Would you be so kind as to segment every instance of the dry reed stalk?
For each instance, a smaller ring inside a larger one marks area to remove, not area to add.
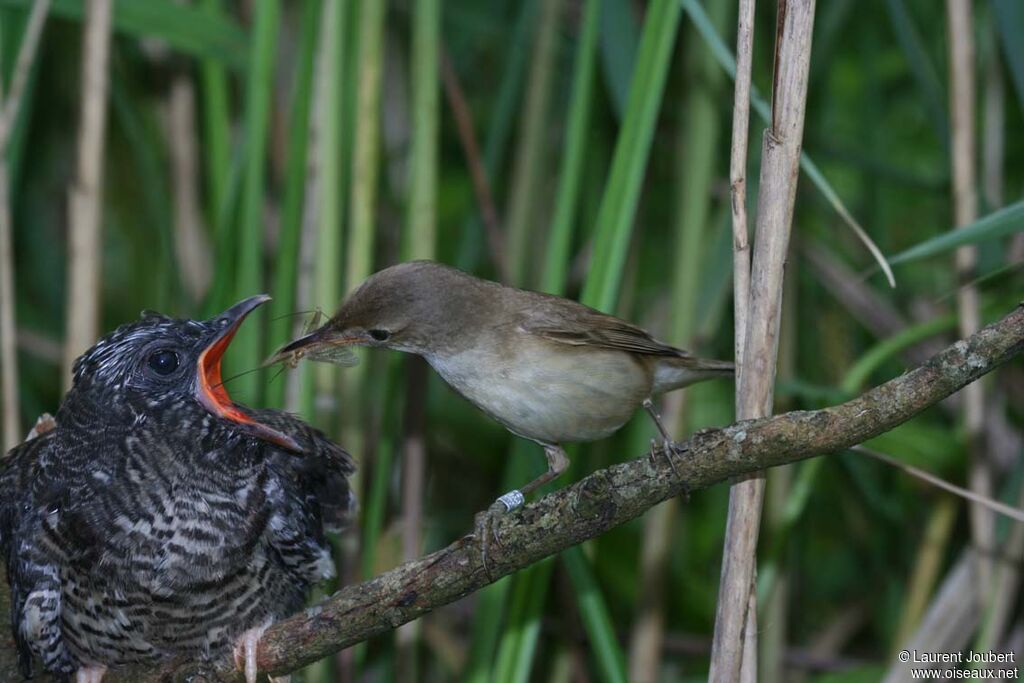
[[[198,185],[201,175],[199,167],[196,121],[195,87],[190,73],[182,70],[174,76],[168,98],[168,124],[169,150],[174,201],[174,242],[178,268],[184,288],[193,304],[199,304],[212,281],[212,253],[207,234],[203,227],[198,194]]]
[[[737,382],[737,419],[748,419],[771,414],[784,272],[794,206],[801,150],[815,0],[780,0],[778,14],[771,126],[764,136],[755,244],[751,267],[746,330]],[[709,680],[717,683],[756,679],[756,606],[754,595],[756,552],[765,482],[763,473],[756,473],[731,488]]]
[[[2,426],[0,447],[4,453],[19,442],[20,416],[18,391],[17,340],[14,288],[14,264],[11,215],[9,202],[8,177],[5,148],[0,145],[0,381],[2,385],[0,392],[3,407]]]
[[[78,133],[76,173],[70,189],[68,232],[68,277],[66,285],[66,324],[64,366],[64,384],[70,387],[72,362],[97,339],[100,310],[100,272],[102,233],[101,229],[104,152],[108,88],[108,69],[110,48],[112,0],[88,0],[85,5],[80,127]]]
[[[971,0],[946,0],[950,71],[951,148],[954,220],[957,228],[970,224],[977,218],[975,111],[974,53],[972,9]],[[963,411],[970,461],[969,479],[971,490],[991,499],[993,490],[992,469],[986,455],[984,428],[985,424],[985,400],[984,385],[978,382],[963,393]],[[962,286],[956,292],[960,334],[967,337],[979,328],[981,323],[979,293],[975,286],[967,284],[976,277],[977,249],[973,246],[964,246],[957,250],[955,257],[957,279]],[[983,598],[990,594],[993,566],[989,553],[994,547],[994,518],[991,512],[977,505],[971,505],[970,510],[972,541],[977,549],[979,593]]]
[[[750,259],[749,232],[747,216],[746,180],[749,128],[750,100],[755,0],[740,0],[738,14],[736,70],[730,163],[730,181],[734,266],[734,316],[735,320],[734,351],[737,378],[742,373],[742,369],[750,288]]]
[[[974,552],[968,550],[957,561],[949,571],[914,635],[900,649],[923,652],[960,652],[967,644],[980,619],[979,598],[976,569],[978,564]],[[901,683],[909,679],[909,664],[900,662],[895,657],[882,683]],[[912,665],[920,668],[920,663]]]
[[[7,153],[10,133],[17,119],[29,73],[34,62],[50,5],[49,0],[35,0],[19,50],[12,77],[9,93],[0,110],[0,398],[3,414],[0,423],[0,452],[5,452],[20,441],[20,418],[18,388],[17,337],[15,306],[15,260],[13,250],[13,230],[8,182]]]

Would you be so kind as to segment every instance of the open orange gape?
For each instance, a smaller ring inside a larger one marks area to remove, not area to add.
[[[242,430],[256,437],[297,453],[302,453],[303,449],[295,439],[254,419],[233,402],[224,386],[221,371],[222,358],[242,323],[250,312],[272,298],[264,294],[251,297],[236,304],[215,318],[226,326],[199,356],[197,371],[196,399],[212,414],[234,423]]]

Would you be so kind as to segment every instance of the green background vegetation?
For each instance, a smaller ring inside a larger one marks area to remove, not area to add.
[[[352,286],[380,267],[408,258],[432,257],[482,276],[571,296],[644,325],[662,338],[714,358],[732,355],[728,153],[732,103],[728,61],[735,42],[735,6],[723,0],[559,0],[225,1],[116,3],[103,198],[102,331],[151,309],[190,318],[210,315],[239,299],[266,290],[275,299],[245,326],[228,354],[226,376],[248,370],[303,327],[315,307],[329,313]],[[915,350],[955,336],[956,280],[946,236],[952,226],[945,14],[934,0],[831,0],[818,4],[803,150],[821,171],[817,184],[802,174],[787,275],[777,409],[819,408],[906,370]],[[668,531],[641,519],[429,616],[405,635],[378,638],[308,672],[306,680],[626,681],[632,628],[655,605],[664,613],[664,646],[655,665],[663,680],[700,680],[707,674],[728,489],[722,485],[669,508]],[[916,624],[939,582],[970,539],[965,506],[876,461],[847,453],[772,473],[761,549],[762,641],[765,680],[875,680]],[[322,366],[245,374],[227,383],[235,401],[293,409],[341,440],[360,462],[361,520],[337,545],[345,582],[367,577],[402,560],[402,525],[417,524],[424,552],[464,535],[496,495],[542,471],[541,450],[514,438],[409,360],[377,351],[352,370]],[[55,1],[9,152],[23,423],[56,408],[61,397],[60,352],[68,295],[65,290],[67,210],[78,114],[82,2]],[[1022,298],[1021,245],[1024,127],[1024,13],[1013,0],[975,3],[979,116],[979,169],[980,204],[977,242],[983,317],[990,320]],[[962,484],[967,453],[956,413],[937,408],[872,443],[874,448]],[[175,251],[178,204],[171,151],[186,143],[199,150],[191,191],[198,195],[204,249],[211,255],[210,285],[194,297]],[[1022,366],[1017,362],[986,386],[1007,444],[994,445],[999,498],[1015,504],[1021,491]],[[680,435],[732,421],[733,383],[712,381],[689,389],[672,428]],[[574,448],[572,476],[645,453],[654,429],[640,415],[612,439]],[[754,84],[770,100],[775,3],[761,2],[755,28]],[[422,511],[403,506],[403,442],[422,433],[427,449]],[[27,0],[0,1],[0,64],[8,84],[29,4]],[[831,203],[831,191],[889,257],[921,247],[892,262],[897,284],[893,290]],[[170,133],[168,102],[176,80],[194,89],[195,105],[185,139]],[[467,154],[441,74],[450,67],[480,150]],[[753,224],[763,123],[754,112],[748,178]],[[488,181],[497,221],[486,218],[469,165],[477,164]],[[665,549],[649,582],[641,556],[659,541]],[[1001,644],[1012,627],[983,636]]]

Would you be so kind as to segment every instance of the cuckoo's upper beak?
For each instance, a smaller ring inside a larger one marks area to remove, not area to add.
[[[301,453],[303,449],[294,438],[255,420],[233,402],[223,385],[221,374],[221,360],[241,324],[250,312],[272,298],[263,293],[246,299],[229,308],[214,319],[222,328],[199,356],[196,390],[196,398],[212,414],[235,423],[243,430],[257,437],[294,452]]]

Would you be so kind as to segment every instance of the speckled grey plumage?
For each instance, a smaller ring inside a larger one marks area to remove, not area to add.
[[[284,617],[301,608],[310,587],[335,572],[324,531],[342,528],[355,503],[346,480],[355,467],[346,451],[300,420],[282,412],[243,409],[248,416],[295,439],[306,453],[297,455],[253,435],[230,420],[213,415],[195,399],[198,356],[228,323],[221,317],[204,322],[175,320],[152,314],[105,337],[76,363],[74,385],[56,414],[57,428],[12,450],[0,465],[0,545],[12,594],[11,622],[26,676],[35,657],[50,671],[69,673],[82,666],[152,662],[168,656],[210,656],[230,646],[244,631]],[[145,358],[156,349],[178,349],[183,365],[174,377],[160,377],[146,371]]]

